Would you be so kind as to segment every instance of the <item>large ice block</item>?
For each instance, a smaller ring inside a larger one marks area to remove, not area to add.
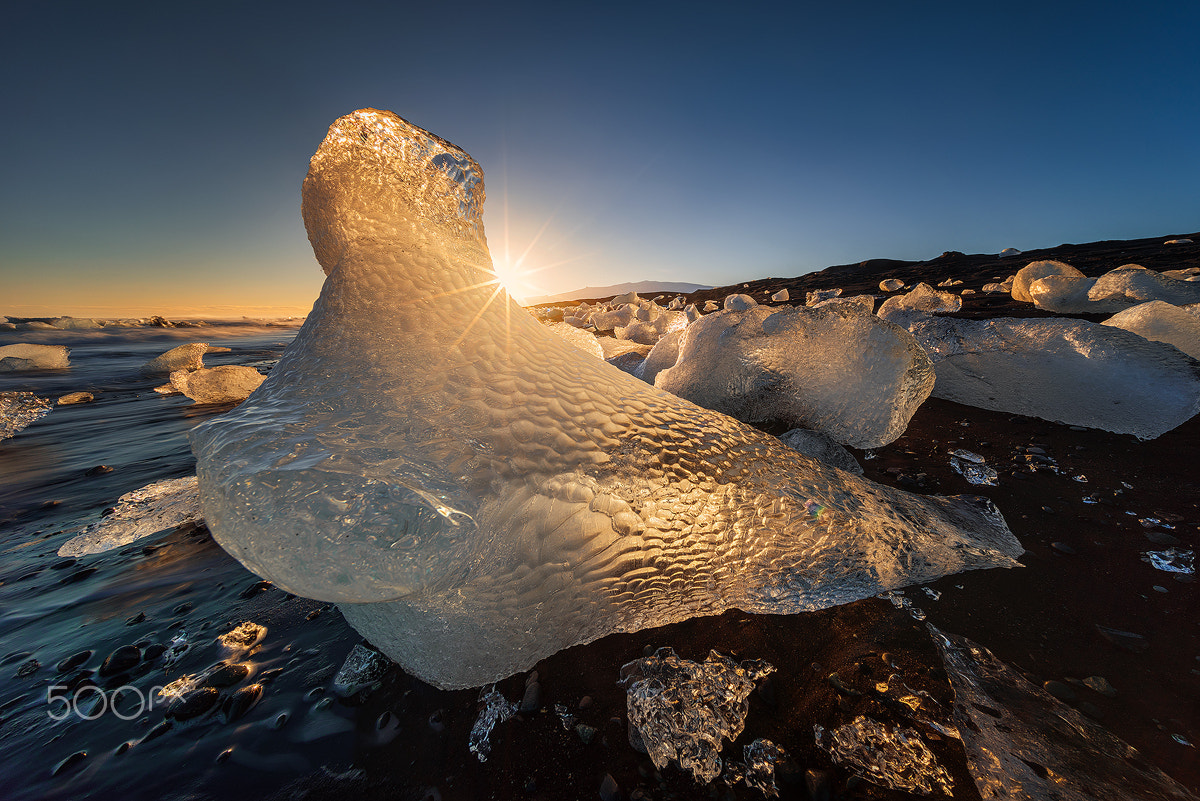
[[[1149,301],[1119,312],[1101,324],[1120,328],[1139,335],[1149,340],[1168,343],[1193,358],[1200,360],[1200,316],[1199,309],[1182,308],[1162,301]]]
[[[1200,364],[1172,347],[1115,327],[1066,318],[964,320],[927,317],[914,321],[909,328],[934,361],[937,377],[933,396],[977,407],[1032,416],[1062,423],[1132,434],[1142,439],[1152,439],[1184,422],[1200,411]]]
[[[654,385],[700,405],[749,422],[777,421],[823,432],[840,443],[862,448],[878,447],[896,439],[933,388],[934,374],[929,359],[907,331],[875,316],[861,304],[840,300],[820,307],[752,307],[744,311],[727,310],[698,319],[683,331],[675,365],[657,373]]]
[[[288,591],[338,604],[349,623],[406,670],[442,688],[476,686],[510,675],[567,646],[737,607],[751,612],[792,613],[842,603],[971,568],[1011,566],[1021,549],[994,507],[981,499],[922,497],[878,485],[807,458],[767,435],[662,391],[574,348],[500,293],[481,227],[482,172],[467,153],[387,112],[365,109],[337,120],[314,157],[303,190],[303,212],[311,243],[328,277],[313,311],[266,381],[239,407],[192,430],[204,516],[218,542],[247,566]]]

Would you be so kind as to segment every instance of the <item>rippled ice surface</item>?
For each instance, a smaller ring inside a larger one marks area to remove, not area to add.
[[[123,329],[81,332],[12,332],[0,337],[0,345],[29,340],[71,347],[71,369],[0,374],[0,391],[32,391],[51,400],[73,391],[93,392],[93,403],[59,407],[0,444],[0,788],[4,799],[152,799],[188,792],[241,797],[263,796],[322,764],[350,760],[356,738],[334,735],[352,726],[348,711],[336,705],[322,709],[305,692],[328,684],[358,638],[337,614],[316,603],[257,586],[259,580],[222,551],[201,528],[166,532],[106,553],[74,560],[57,557],[56,550],[125,494],[156,481],[187,476],[195,469],[185,434],[195,424],[227,410],[226,406],[195,406],[185,397],[162,397],[152,390],[162,380],[139,375],[139,365],[172,347],[193,340],[229,347],[232,352],[206,356],[206,365],[245,364],[269,370],[296,329],[243,325],[197,329]],[[164,720],[164,702],[148,707],[155,688],[203,674],[222,658],[248,668],[240,686],[263,683],[264,695],[240,720],[224,724],[215,716],[173,722],[162,734],[151,735]],[[177,646],[174,662],[163,656],[111,681],[93,675],[108,696],[121,686],[117,712],[100,707],[97,692],[81,693],[79,708],[91,721],[46,700],[48,692],[74,699],[73,690],[54,690],[87,670],[97,671],[105,657],[120,645]],[[248,620],[266,628],[265,637],[250,652],[231,657],[217,639]],[[82,750],[88,755],[57,778],[50,773],[61,761]],[[78,666],[61,672],[55,668],[63,659],[91,650]],[[279,731],[272,724],[284,712],[290,719]],[[233,749],[224,765],[214,761],[219,753]],[[86,474],[103,463],[111,472]]]

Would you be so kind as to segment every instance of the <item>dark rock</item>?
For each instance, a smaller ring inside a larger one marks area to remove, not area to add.
[[[178,605],[172,610],[173,614],[184,614],[189,611],[193,608],[193,604],[189,602],[185,602]]]
[[[133,645],[127,645],[116,648],[104,661],[99,670],[99,676],[106,677],[116,675],[127,671],[136,665],[141,659],[141,651]]]
[[[143,661],[148,662],[158,659],[166,650],[165,646],[156,643],[146,647],[143,652]]]
[[[173,727],[172,723],[167,718],[155,725],[142,739],[141,742],[146,743],[158,738],[170,731]]]
[[[199,716],[210,710],[215,704],[218,699],[219,694],[217,690],[209,687],[204,687],[189,692],[172,705],[168,713],[171,717],[177,720],[188,720]]]
[[[828,770],[806,770],[804,776],[805,786],[812,801],[830,801],[832,797],[832,777]]]
[[[531,713],[537,710],[540,706],[540,684],[535,681],[526,686],[525,691],[519,706],[518,711],[524,713]]]
[[[144,622],[147,618],[144,612],[139,612],[135,615],[127,618],[125,622],[127,626],[135,625]]]
[[[1075,700],[1076,694],[1069,686],[1061,682],[1050,680],[1043,683],[1043,689],[1052,696],[1061,701],[1068,702]]]
[[[437,733],[442,733],[445,729],[445,714],[444,710],[439,708],[429,715],[428,722],[430,728]]]
[[[248,599],[254,597],[263,592],[272,588],[273,584],[268,581],[258,581],[246,587],[239,595],[240,599]]]
[[[91,477],[108,473],[113,472],[113,467],[102,464],[91,468],[85,472],[85,476]]]
[[[225,722],[232,722],[238,720],[258,702],[263,694],[263,688],[261,684],[253,684],[239,689],[226,699],[222,709],[222,717]]]
[[[1052,549],[1066,555],[1073,555],[1077,553],[1076,549],[1068,543],[1057,541],[1050,544]]]
[[[594,701],[590,695],[584,695],[580,700],[577,707],[581,710],[589,709],[593,705]]]
[[[1099,634],[1106,640],[1117,647],[1130,652],[1139,654],[1147,651],[1150,645],[1144,636],[1135,633],[1118,630],[1096,624],[1095,627]]]
[[[576,733],[585,745],[590,744],[593,740],[597,732],[595,728],[586,724],[578,723],[573,727]]]
[[[1144,534],[1145,538],[1153,544],[1165,546],[1177,546],[1182,544],[1181,540],[1173,535],[1160,531],[1146,531]]]
[[[619,801],[622,797],[619,787],[617,783],[611,774],[606,773],[601,783],[599,790],[599,795],[602,801]]]
[[[77,653],[60,661],[56,666],[56,671],[60,673],[68,672],[77,668],[85,663],[93,654],[93,650],[86,650]]]
[[[20,665],[13,677],[18,679],[27,677],[38,671],[41,666],[40,662],[36,659],[31,658]]]
[[[86,759],[87,755],[87,751],[77,751],[64,759],[54,767],[51,773],[52,776],[58,776],[76,767]]]
[[[221,764],[228,760],[235,749],[231,747],[223,750],[218,754],[214,761],[217,764]]]
[[[249,673],[249,668],[242,664],[223,664],[205,677],[202,684],[206,687],[221,688],[230,687],[244,679]]]

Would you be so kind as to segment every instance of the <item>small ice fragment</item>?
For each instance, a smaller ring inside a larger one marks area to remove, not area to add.
[[[1183,735],[1177,734],[1172,734],[1172,739],[1178,743],[1185,746],[1194,747],[1192,743],[1187,740]]]
[[[1195,574],[1194,559],[1194,550],[1180,548],[1170,548],[1163,551],[1148,551],[1143,553],[1141,560],[1162,571],[1187,575]]]
[[[890,590],[878,594],[876,597],[880,599],[887,600],[896,608],[908,612],[915,620],[922,621],[926,620],[926,615],[920,608],[916,607],[912,604],[911,600],[904,596],[903,590]]]
[[[576,716],[571,713],[565,705],[556,703],[554,706],[555,712],[559,719],[564,731],[570,731],[576,720]]]
[[[709,300],[705,302],[703,309],[704,312],[712,312],[716,311],[721,307],[713,300]]]
[[[1099,500],[1093,495],[1089,495],[1082,498],[1082,502],[1085,504],[1098,504]]]
[[[120,496],[114,512],[86,528],[59,548],[58,556],[73,558],[110,551],[162,531],[203,522],[196,475],[183,478],[159,481]]]
[[[1072,477],[1072,481],[1073,480],[1080,483],[1088,483],[1087,475],[1079,474]]]
[[[893,279],[885,279],[879,283],[879,290],[886,292],[892,292],[900,290],[904,287],[904,282],[899,279],[891,278]]]
[[[11,437],[48,413],[52,408],[50,402],[30,392],[0,392],[0,441]]]
[[[775,769],[777,764],[787,758],[787,752],[769,739],[759,738],[743,747],[744,764],[730,763],[730,778],[735,781],[742,780],[750,787],[758,790],[768,797],[779,797],[779,791],[775,781]]]
[[[780,302],[789,300],[789,293],[788,289],[784,288],[770,296],[772,301]]]
[[[927,595],[933,600],[939,600],[942,593],[930,587],[922,587],[923,592]]]
[[[334,691],[341,697],[352,696],[364,688],[379,681],[391,666],[392,662],[380,652],[358,643],[351,651],[336,675],[333,682]]]
[[[176,663],[188,650],[190,645],[187,639],[187,635],[186,631],[182,631],[171,640],[163,654],[162,659],[164,667],[170,667]]]
[[[495,689],[494,684],[482,689],[479,701],[482,706],[477,719],[472,727],[469,738],[469,750],[477,756],[480,762],[486,762],[491,750],[490,735],[496,723],[509,720],[516,714],[517,705],[509,701]]]
[[[197,370],[204,367],[203,356],[211,351],[207,343],[187,343],[171,349],[155,358],[144,363],[140,368],[142,373],[148,375],[164,375],[181,370]]]
[[[838,297],[842,294],[842,288],[833,288],[835,289],[810,291],[806,295],[805,306],[813,306],[827,300]]]
[[[953,796],[953,782],[947,771],[943,768],[915,730],[901,727],[890,727],[860,715],[852,722],[828,733],[819,725],[814,725],[814,736],[818,745],[829,753],[833,761],[872,782],[893,789],[924,795],[938,793]]]
[[[651,656],[629,662],[622,667],[620,684],[626,688],[628,721],[640,736],[654,765],[660,770],[673,761],[703,784],[711,782],[722,772],[720,753],[724,740],[733,741],[741,734],[749,707],[748,700],[757,680],[773,672],[775,668],[762,660],[749,660],[738,663],[712,650],[703,663],[680,659],[671,648],[660,648]]]
[[[222,648],[234,654],[239,654],[249,650],[263,640],[267,632],[267,627],[248,621],[219,637],[218,641]]]
[[[979,485],[994,486],[998,485],[998,476],[995,470],[987,466],[983,457],[965,450],[959,449],[951,452],[951,458],[950,463],[953,470],[963,476],[970,484]]]
[[[1130,490],[1134,489],[1132,485],[1124,481],[1119,482],[1121,483],[1122,487],[1126,489]]]
[[[56,405],[73,405],[91,402],[94,400],[94,396],[91,392],[80,391],[78,392],[69,393],[59,397],[56,402]]]
[[[213,368],[204,368],[193,371],[175,371],[170,374],[171,385],[198,404],[213,404],[237,402],[244,400],[265,380],[265,376],[252,367],[227,365]]]

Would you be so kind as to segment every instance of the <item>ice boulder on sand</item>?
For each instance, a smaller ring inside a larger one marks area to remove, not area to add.
[[[574,348],[490,288],[491,262],[482,232],[482,170],[465,152],[387,112],[365,109],[337,120],[314,157],[304,183],[302,208],[311,243],[327,276],[319,301],[265,383],[242,405],[191,430],[204,515],[217,541],[244,564],[288,591],[338,604],[348,622],[412,674],[443,688],[475,686],[501,679],[573,644],[736,608],[751,612],[792,613],[842,603],[971,568],[1011,566],[1021,551],[996,509],[981,499],[915,496],[826,467],[752,428],[656,389]]]
[[[724,299],[723,308],[728,311],[743,311],[759,305],[749,294],[730,294]]]
[[[1172,347],[1111,326],[1061,318],[965,320],[927,317],[913,322],[909,327],[934,362],[937,375],[933,396],[971,406],[1037,417],[1057,422],[1134,435],[1142,439],[1152,439],[1190,419],[1200,408],[1200,364]]]
[[[1127,309],[1104,321],[1103,325],[1121,328],[1153,341],[1168,343],[1195,359],[1200,360],[1200,309],[1186,309],[1160,301],[1150,301]]]
[[[879,284],[879,290],[886,292],[892,292],[900,290],[904,287],[904,283],[901,279],[884,279]]]
[[[918,283],[914,289],[904,295],[890,297],[882,303],[877,313],[879,317],[904,327],[910,319],[928,314],[957,312],[961,309],[962,303],[961,297],[952,293],[939,291],[924,283]]]
[[[775,293],[770,296],[770,299],[775,302],[785,302],[790,299],[789,290],[785,288]]]
[[[742,312],[724,312],[704,317],[688,327],[681,338],[676,365],[657,374],[655,385],[698,404],[749,422],[777,421],[822,432],[842,443],[868,449],[891,442],[903,433],[912,415],[933,389],[934,375],[929,359],[908,332],[868,313],[857,304],[832,304],[825,307],[758,307]]]
[[[1053,275],[1065,276],[1073,278],[1085,278],[1084,274],[1075,268],[1063,262],[1050,260],[1034,261],[1020,270],[1016,275],[1011,286],[1011,295],[1014,300],[1025,302],[1034,302],[1028,289],[1034,281]]]
[[[249,396],[266,378],[252,367],[242,366],[220,366],[192,371],[181,370],[170,373],[170,383],[177,390],[199,404],[214,404],[240,402]]]
[[[1099,277],[1089,292],[1089,297],[1094,300],[1122,300],[1131,305],[1156,300],[1176,305],[1200,303],[1200,283],[1173,278],[1135,264],[1127,264],[1110,271]]]
[[[0,372],[12,372],[28,370],[53,369],[65,369],[69,367],[69,349],[64,346],[18,343],[0,347]]]

